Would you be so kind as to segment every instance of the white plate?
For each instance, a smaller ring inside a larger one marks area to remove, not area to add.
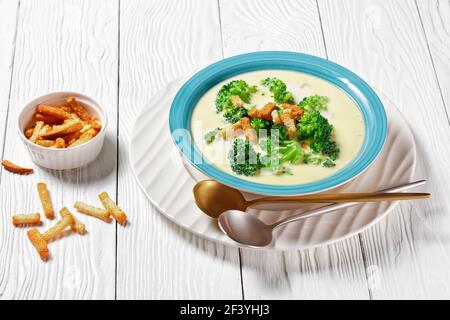
[[[238,244],[224,235],[217,226],[216,221],[203,214],[196,206],[193,200],[192,189],[196,181],[206,178],[192,167],[184,163],[171,138],[168,125],[168,114],[172,100],[179,88],[190,77],[186,76],[175,80],[159,91],[142,110],[134,126],[130,143],[130,159],[134,173],[142,190],[161,213],[182,227],[202,237],[236,247]],[[331,243],[351,236],[374,224],[391,211],[398,202],[364,204],[290,224],[276,231],[272,245],[266,249],[288,250],[301,249]],[[379,94],[387,112],[389,124],[388,136],[383,150],[368,170],[350,182],[329,192],[369,192],[412,181],[416,162],[416,148],[412,133],[404,118],[393,104],[381,94]],[[249,209],[250,213],[256,214],[269,223],[286,216],[301,212],[313,207],[303,205],[301,209],[293,209],[293,207],[278,207],[276,212],[273,207]],[[256,198],[256,195],[245,194],[246,198]]]

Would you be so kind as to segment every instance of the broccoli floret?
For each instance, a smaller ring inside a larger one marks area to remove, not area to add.
[[[329,140],[325,142],[324,141],[323,146],[322,153],[329,156],[331,160],[335,160],[338,158],[340,151],[340,150],[335,141],[331,141]]]
[[[332,136],[333,126],[329,123],[327,119],[322,116],[318,111],[313,111],[311,112],[306,112],[300,120],[297,126],[298,131],[300,140],[308,140],[310,146],[312,150],[316,153],[322,153],[329,156],[333,161],[338,157],[340,151],[337,145],[334,141],[331,141]]]
[[[320,165],[324,167],[333,167],[336,165],[333,160],[329,159],[331,158],[329,157],[314,153],[306,153],[303,162],[306,164]]]
[[[319,111],[314,111],[305,113],[300,119],[299,123],[297,124],[297,128],[299,132],[299,139],[302,140],[308,139],[313,141],[311,142],[319,142],[327,140],[330,138],[332,130],[333,129],[326,118],[321,115]],[[317,152],[323,151],[312,149]]]
[[[264,153],[263,155],[260,155],[260,162],[262,166],[271,170],[273,174],[279,175],[286,174],[293,175],[290,169],[286,167],[281,165],[277,142],[270,138],[260,139],[260,146]]]
[[[255,176],[262,165],[259,159],[259,155],[255,151],[248,140],[244,140],[239,138],[233,141],[232,147],[228,155],[231,167],[234,173],[250,176]]]
[[[265,129],[267,130],[270,128],[271,124],[271,122],[267,120],[258,118],[253,118],[251,121],[251,125],[252,127],[256,132],[259,137],[259,132],[261,129]]]
[[[257,90],[256,86],[251,86],[247,84],[244,80],[234,80],[222,86],[222,87],[218,93],[216,99],[216,108],[217,112],[221,112],[225,110],[233,107],[231,100],[231,97],[235,95],[239,96],[244,103],[249,103],[250,101],[251,94],[255,93]]]
[[[261,81],[262,85],[266,86],[271,92],[274,99],[276,103],[280,104],[285,103],[292,103],[294,102],[294,98],[291,92],[287,91],[287,87],[285,83],[279,79],[277,78],[267,78]]]
[[[288,136],[287,135],[287,128],[283,125],[273,125],[271,128],[270,132],[269,130],[270,135],[271,135],[275,134],[278,141],[280,141],[287,140]]]
[[[269,168],[273,171],[278,169],[277,168],[279,167],[279,162],[278,158],[272,156],[267,154],[262,154],[264,155],[260,155],[260,161],[261,167]]]
[[[334,167],[336,164],[329,158],[325,159],[325,160],[321,162],[321,165],[324,167],[331,168],[329,167]]]
[[[301,148],[300,143],[295,140],[289,140],[281,141],[278,145],[276,141],[267,138],[260,141],[260,146],[263,151],[263,155],[260,155],[260,162],[262,166],[271,169],[272,173],[279,175],[280,174],[291,174],[290,169],[282,165],[283,163],[288,162],[292,164],[304,163],[307,164],[320,165],[324,167],[332,167],[336,165],[330,157],[311,152],[307,152]]]
[[[259,142],[259,144],[261,148],[265,154],[270,156],[272,153],[272,142],[270,138],[264,138],[266,139],[261,139]]]
[[[279,163],[278,158],[275,154],[271,153],[274,148],[275,150],[274,143],[271,139],[272,138],[264,138],[259,141],[259,144],[261,149],[263,153],[264,154],[260,155],[260,160],[261,164],[265,167],[271,167],[274,159],[272,158],[276,158]]]
[[[263,153],[261,157],[261,163],[263,163],[265,167],[271,167],[272,169],[275,167],[279,167],[280,161],[280,156],[279,152],[281,141],[286,141],[286,127],[279,125],[275,125],[270,128],[276,131],[271,131],[271,135],[268,137],[260,140],[259,143],[261,149]]]
[[[247,110],[243,108],[230,108],[226,109],[223,115],[226,122],[231,123],[235,123],[245,116],[247,116]]]
[[[314,96],[309,96],[304,98],[298,105],[300,107],[306,111],[306,112],[315,111],[323,111],[327,110],[327,105],[329,100],[327,96],[312,95]]]
[[[204,135],[204,139],[207,144],[209,144],[213,142],[220,131],[222,129],[218,128],[216,128],[214,129],[209,131]]]
[[[288,161],[292,164],[296,164],[301,161],[305,158],[305,153],[298,142],[294,140],[286,140],[284,141],[280,141],[280,145],[278,149],[278,150],[280,154],[280,163],[288,162]]]

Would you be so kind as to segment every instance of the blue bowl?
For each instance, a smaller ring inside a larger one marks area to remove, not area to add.
[[[319,192],[335,187],[351,180],[370,166],[382,149],[387,135],[387,120],[385,111],[382,103],[372,88],[363,80],[355,74],[342,66],[321,58],[309,55],[291,52],[277,51],[267,51],[240,55],[225,59],[210,65],[192,76],[179,90],[172,103],[169,118],[169,125],[173,140],[183,155],[192,165],[211,178],[230,186],[248,192],[269,195],[295,195]],[[334,174],[321,180],[302,184],[282,186],[258,183],[242,179],[238,176],[226,173],[207,161],[201,161],[202,157],[201,153],[192,141],[190,131],[192,113],[198,101],[210,88],[223,81],[238,74],[264,69],[297,71],[315,76],[323,79],[338,87],[348,94],[357,104],[362,114],[365,125],[365,136],[361,149],[355,158],[346,166]]]

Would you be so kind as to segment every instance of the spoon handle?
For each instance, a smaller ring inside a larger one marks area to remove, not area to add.
[[[297,202],[300,203],[334,203],[357,202],[369,202],[392,201],[403,200],[422,199],[431,197],[429,193],[378,193],[353,193],[331,194],[317,194],[301,196],[285,197],[267,197],[249,201],[249,205],[253,205],[263,203]]]
[[[330,205],[315,209],[302,213],[282,219],[272,225],[273,229],[291,222],[300,220],[316,216],[323,214],[340,209],[341,209],[356,205],[359,203],[357,202],[347,202],[343,203],[339,203]],[[379,191],[377,193],[394,193],[403,191],[415,187],[425,184],[427,180],[421,180],[409,183],[390,188]]]

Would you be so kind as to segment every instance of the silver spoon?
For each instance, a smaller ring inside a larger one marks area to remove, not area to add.
[[[311,210],[307,212],[288,217],[278,221],[274,224],[268,225],[254,215],[238,210],[228,210],[224,212],[219,216],[218,221],[219,226],[223,232],[235,241],[243,245],[251,247],[264,247],[270,245],[273,239],[272,234],[274,229],[292,222],[316,216],[340,209],[349,207],[359,204],[350,202],[351,203],[342,203],[325,206],[320,208]],[[418,181],[405,184],[379,191],[380,192],[399,192],[425,184],[426,180],[420,180]]]

